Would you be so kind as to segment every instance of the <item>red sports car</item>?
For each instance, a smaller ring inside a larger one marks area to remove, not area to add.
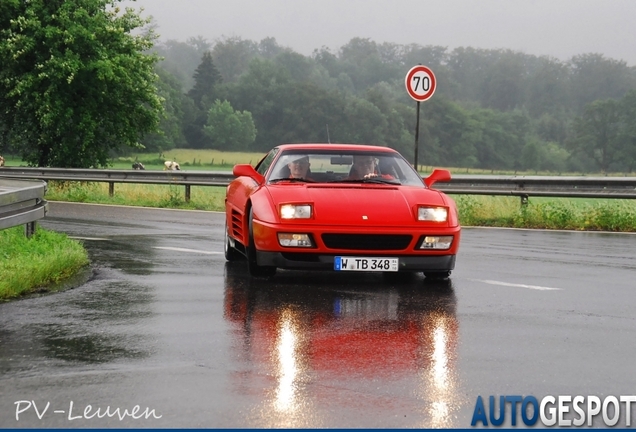
[[[273,149],[254,167],[248,164],[235,165],[233,172],[236,177],[228,186],[225,199],[226,221],[225,257],[229,262],[246,256],[249,273],[254,276],[273,276],[277,268],[292,269],[322,269],[335,271],[402,272],[424,272],[426,277],[441,278],[448,277],[455,264],[461,232],[456,206],[452,198],[430,187],[437,181],[450,181],[450,171],[437,169],[424,180],[398,152],[387,147],[344,144],[284,144]]]

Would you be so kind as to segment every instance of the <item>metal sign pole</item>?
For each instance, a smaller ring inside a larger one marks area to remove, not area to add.
[[[414,164],[415,170],[419,172],[418,167],[418,157],[419,137],[419,133],[420,111],[420,101],[417,101],[417,106],[416,113],[417,111],[416,120],[415,138],[414,157]]]
[[[405,86],[409,96],[417,102],[417,110],[414,152],[414,160],[413,164],[415,169],[419,172],[419,159],[418,155],[419,139],[420,107],[421,102],[429,99],[435,91],[436,87],[436,81],[435,76],[431,69],[420,64],[408,70],[405,79]]]

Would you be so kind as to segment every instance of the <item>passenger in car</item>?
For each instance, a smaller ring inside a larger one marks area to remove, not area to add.
[[[309,176],[309,171],[310,165],[308,156],[305,155],[296,159],[289,163],[288,162],[288,167],[290,171],[289,178],[300,178],[310,180],[312,179]]]

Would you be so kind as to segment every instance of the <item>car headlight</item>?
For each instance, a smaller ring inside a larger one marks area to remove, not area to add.
[[[453,236],[423,236],[419,245],[419,249],[439,249],[443,250],[448,249],[451,247],[453,240]]]
[[[280,217],[283,219],[306,219],[311,218],[312,214],[312,206],[308,204],[297,205],[295,204],[285,204],[280,207]]]
[[[278,233],[278,240],[280,245],[286,247],[313,247],[313,244],[311,238],[308,234],[292,233]]]
[[[448,217],[448,209],[444,207],[438,207],[418,206],[418,220],[423,221],[446,222]]]

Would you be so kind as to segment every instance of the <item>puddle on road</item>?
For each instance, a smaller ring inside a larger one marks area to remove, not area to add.
[[[104,268],[98,268],[85,272],[80,281],[90,275],[90,281],[82,286],[82,290],[34,295],[29,299],[19,300],[8,307],[0,323],[2,330],[0,334],[0,373],[38,371],[37,364],[46,365],[45,369],[109,363],[117,360],[146,358],[151,355],[154,349],[149,336],[138,330],[137,324],[153,316],[152,305],[155,299],[151,288],[135,282],[122,279],[122,274],[115,270]],[[21,363],[13,360],[22,357],[37,361]]]

